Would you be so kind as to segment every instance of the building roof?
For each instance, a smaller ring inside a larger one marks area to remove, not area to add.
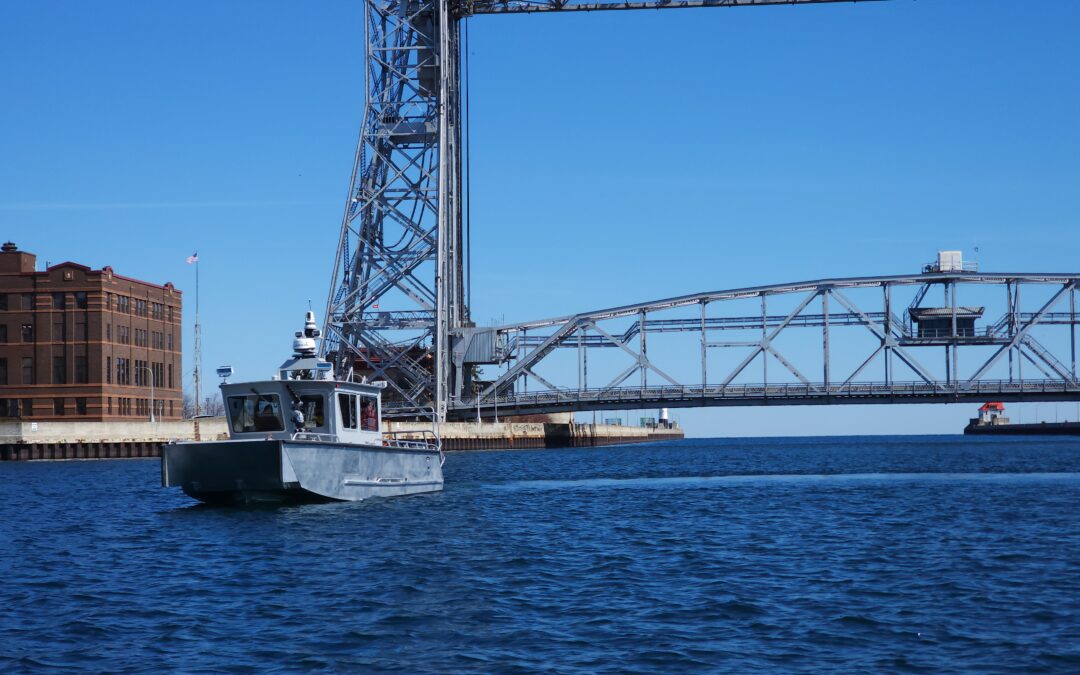
[[[161,284],[155,284],[155,283],[122,275],[116,274],[111,266],[106,266],[99,270],[95,270],[91,267],[70,261],[67,261],[51,265],[43,272],[34,272],[34,274],[45,274],[56,269],[65,268],[75,268],[87,273],[94,274],[105,275],[111,278],[130,282],[161,289],[171,291],[177,294],[182,294],[182,291],[175,288],[171,281]]]
[[[937,307],[933,308],[913,308],[909,309],[909,313],[912,318],[917,321],[922,319],[939,318],[948,318],[952,316],[953,309],[950,307]],[[956,311],[957,317],[968,318],[977,318],[983,315],[985,308],[968,306],[963,307],[957,306]]]

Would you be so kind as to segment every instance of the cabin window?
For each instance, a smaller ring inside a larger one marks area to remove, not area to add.
[[[351,394],[339,393],[338,399],[342,429],[352,429],[354,430],[358,428],[358,422],[356,412],[356,396]]]
[[[283,431],[284,427],[280,400],[277,394],[252,394],[245,396],[228,396],[228,405],[232,431],[238,433]]]
[[[367,396],[360,396],[360,425],[362,430],[369,431],[378,431],[379,424],[377,402],[375,397]]]
[[[302,395],[299,400],[300,411],[304,417],[303,430],[313,430],[325,427],[325,400],[323,396],[319,395]]]

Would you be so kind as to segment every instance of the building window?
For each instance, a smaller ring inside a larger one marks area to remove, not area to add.
[[[52,340],[55,341],[63,341],[66,339],[65,330],[65,324],[64,315],[61,314],[54,317],[53,325]]]
[[[112,308],[112,300],[113,296],[112,293],[106,293],[105,300],[105,310],[110,311]]]
[[[65,398],[56,398],[53,400],[54,408],[54,415],[59,416],[64,416],[65,412]]]
[[[8,294],[4,293],[5,294],[0,294],[0,310],[8,310]]]
[[[88,309],[88,298],[87,293],[83,291],[79,291],[74,294],[75,298],[75,302],[76,308],[81,309]]]
[[[79,341],[86,341],[88,333],[87,329],[87,325],[85,321],[85,317],[80,317],[76,317],[76,322],[74,326],[75,331],[74,340]],[[77,319],[82,318],[82,322]]]
[[[22,383],[25,385],[30,385],[35,384],[35,378],[33,358],[31,357],[23,357],[22,362]]]
[[[34,297],[32,293],[24,293],[21,295],[22,299],[21,308],[26,311],[32,311],[35,309],[34,302]]]
[[[4,343],[8,342],[8,329],[7,324],[0,324],[0,343]]]
[[[21,334],[22,342],[26,343],[34,341],[34,328],[33,324],[21,324]]]
[[[111,342],[112,338],[112,324],[107,323],[106,326],[106,341]]]
[[[107,406],[108,414],[112,416],[113,410],[113,399],[112,397],[108,397],[107,401],[108,408]]]
[[[125,358],[116,358],[116,364],[117,372],[116,383],[119,385],[126,385],[130,384],[129,360]]]
[[[173,352],[174,348],[174,337],[171,331],[167,337],[168,350]]]
[[[53,375],[52,384],[66,384],[66,357],[62,356],[53,356]]]
[[[120,344],[130,344],[130,335],[128,326],[118,326],[117,331]]]
[[[106,357],[106,363],[105,367],[106,381],[107,385],[112,383],[112,357]]]
[[[0,418],[14,417],[18,417],[18,404],[17,400],[0,399]]]
[[[0,385],[8,385],[8,363],[7,358],[0,358]]]
[[[28,398],[22,400],[22,413],[23,417],[33,417],[33,399]]]
[[[87,415],[87,399],[80,397],[75,399],[76,410],[76,414],[82,416]]]
[[[61,310],[65,309],[65,294],[61,292],[53,292],[52,295],[52,305],[53,309]]]
[[[85,384],[89,382],[88,377],[88,365],[86,356],[77,356],[75,358],[75,371],[74,375],[76,384]]]
[[[168,306],[168,319],[169,323],[174,321],[174,310],[173,306]],[[5,300],[5,309],[6,307],[6,298]]]
[[[174,388],[173,379],[173,364],[171,363],[167,365],[168,381],[168,388]]]

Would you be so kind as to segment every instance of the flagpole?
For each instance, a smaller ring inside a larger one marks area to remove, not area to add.
[[[199,308],[199,265],[198,252],[194,256],[196,282],[195,289],[195,315],[194,366],[193,383],[195,404],[194,409],[194,413],[196,417],[201,414],[201,326]]]

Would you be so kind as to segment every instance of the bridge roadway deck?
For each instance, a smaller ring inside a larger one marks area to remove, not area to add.
[[[1016,402],[1055,402],[1080,401],[1080,383],[1058,380],[1027,380],[1016,382],[987,380],[969,383],[933,384],[922,382],[824,384],[820,383],[760,384],[635,387],[606,389],[554,390],[499,395],[497,403],[489,396],[481,399],[480,411],[488,416],[496,411],[503,415],[622,409],[796,405],[955,403],[981,403],[989,401]],[[458,419],[470,418],[478,413],[476,399],[463,399],[449,411],[450,417]]]

